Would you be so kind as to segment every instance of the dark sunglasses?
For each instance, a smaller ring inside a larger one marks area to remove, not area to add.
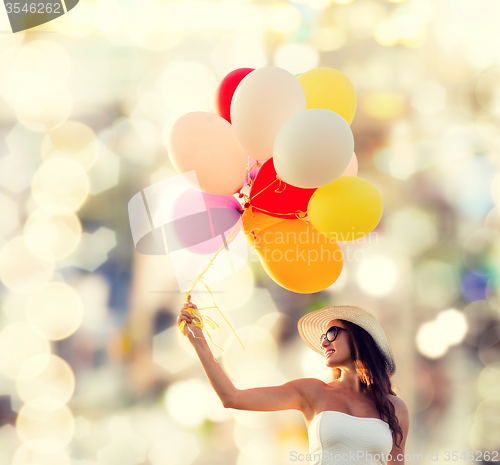
[[[347,330],[344,328],[336,326],[331,326],[327,331],[327,332],[320,337],[320,343],[324,343],[323,342],[325,338],[330,342],[331,342],[335,341],[341,329],[342,330]]]

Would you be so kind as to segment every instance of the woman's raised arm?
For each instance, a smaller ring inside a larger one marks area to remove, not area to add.
[[[242,410],[267,411],[273,411],[293,409],[303,411],[309,407],[310,385],[318,381],[313,379],[301,379],[288,382],[280,386],[262,387],[241,390],[236,388],[232,382],[215,359],[204,337],[201,329],[191,324],[193,320],[198,321],[186,308],[197,308],[190,301],[182,306],[177,322],[186,321],[184,331],[195,350],[201,362],[206,375],[213,388],[221,400],[224,407]]]

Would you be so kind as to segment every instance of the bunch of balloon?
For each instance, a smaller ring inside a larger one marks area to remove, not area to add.
[[[314,69],[296,76],[279,67],[266,67],[258,69],[243,68],[232,71],[220,83],[215,96],[215,113],[193,112],[183,116],[172,126],[168,146],[170,158],[178,173],[195,170],[202,192],[226,196],[236,195],[242,202],[242,224],[248,242],[258,254],[264,268],[273,280],[285,288],[298,293],[318,292],[332,285],[340,275],[343,267],[343,256],[338,241],[354,240],[372,231],[380,220],[382,213],[381,195],[369,182],[357,177],[357,161],[354,151],[354,139],[350,126],[356,110],[356,96],[354,87],[348,78],[338,70],[327,68]]]

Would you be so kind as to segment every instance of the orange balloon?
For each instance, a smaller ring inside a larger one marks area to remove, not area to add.
[[[280,222],[285,221],[285,219],[272,216],[268,215],[257,210],[252,207],[248,207],[250,208],[244,213],[243,220],[243,228],[248,243],[250,244],[253,248],[256,236],[263,230],[275,224]]]
[[[261,231],[255,238],[254,247],[265,270],[274,281],[286,289],[298,293],[312,293],[321,291],[332,285],[340,275],[343,268],[343,254],[338,242],[319,232],[310,225],[301,220],[286,220],[275,224]]]

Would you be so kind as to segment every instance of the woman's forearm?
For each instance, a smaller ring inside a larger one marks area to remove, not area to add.
[[[196,338],[192,340],[192,344],[199,358],[209,382],[221,400],[224,407],[231,407],[234,398],[237,390],[233,383],[226,374],[214,357],[205,339],[203,338]]]

